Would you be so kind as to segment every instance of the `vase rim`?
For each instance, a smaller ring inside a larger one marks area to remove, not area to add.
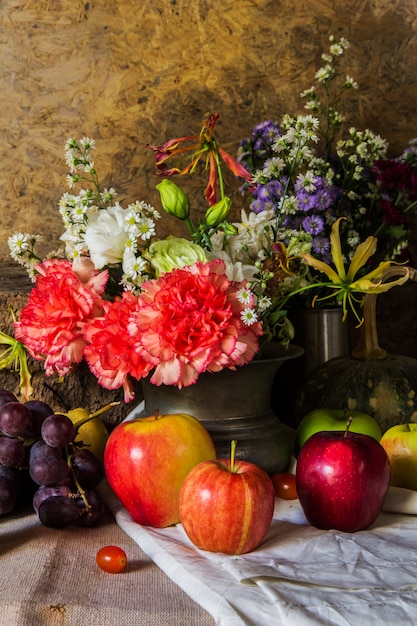
[[[296,358],[304,354],[304,348],[300,346],[293,344],[289,344],[287,348],[276,342],[273,342],[266,345],[263,350],[260,357],[255,359],[246,365],[250,365],[259,362],[275,361],[280,360],[285,361],[291,359]]]

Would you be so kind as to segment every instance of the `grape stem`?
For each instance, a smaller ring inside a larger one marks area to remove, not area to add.
[[[76,474],[73,469],[72,458],[72,453],[69,449],[69,446],[66,446],[65,449],[66,453],[67,463],[70,473],[78,492],[84,503],[85,508],[87,513],[91,510],[91,506],[88,501],[85,491],[80,484],[77,478]]]

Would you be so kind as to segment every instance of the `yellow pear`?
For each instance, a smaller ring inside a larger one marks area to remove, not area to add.
[[[90,449],[101,462],[103,462],[104,449],[109,435],[107,428],[99,416],[96,416],[87,421],[79,427],[77,435],[75,439],[76,442],[83,442],[88,449]],[[77,424],[82,422],[88,418],[90,414],[85,408],[77,408],[69,411],[66,414],[71,420],[77,429]]]

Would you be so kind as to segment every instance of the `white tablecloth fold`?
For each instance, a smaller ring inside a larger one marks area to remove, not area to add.
[[[180,524],[166,529],[154,529],[136,524],[108,487],[104,484],[102,492],[119,525],[165,573],[193,599],[211,614],[218,626],[264,626],[268,624],[288,626],[347,625],[366,624],[370,626],[391,623],[415,623],[417,616],[417,516],[383,512],[371,529],[351,534],[332,530],[323,532],[309,525],[298,502],[277,500],[272,524],[265,539],[257,549],[247,555],[231,556],[198,550],[189,540]],[[411,513],[409,494],[398,490],[391,490],[387,503],[401,510],[402,503],[407,499],[407,507]]]

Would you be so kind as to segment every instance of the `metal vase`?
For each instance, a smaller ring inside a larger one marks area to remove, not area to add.
[[[289,464],[291,449],[289,437],[276,414],[271,408],[271,392],[275,376],[279,368],[288,360],[296,358],[303,353],[303,349],[297,346],[290,346],[286,351],[278,344],[271,344],[263,357],[233,371],[228,369],[215,373],[202,373],[195,384],[181,389],[174,386],[154,386],[146,379],[141,381],[145,408],[136,417],[153,414],[157,409],[160,414],[175,413],[187,413],[198,419],[206,428],[212,437],[216,448],[217,458],[229,458],[231,441],[237,439],[236,458],[247,460],[261,467],[270,474],[285,471]]]
[[[301,331],[303,336],[302,344],[305,348],[304,360],[305,366],[305,374],[307,375],[317,367],[323,363],[333,358],[349,354],[349,336],[347,323],[342,321],[342,312],[340,308],[330,308],[328,309],[314,309],[304,310],[302,316],[302,327]]]

